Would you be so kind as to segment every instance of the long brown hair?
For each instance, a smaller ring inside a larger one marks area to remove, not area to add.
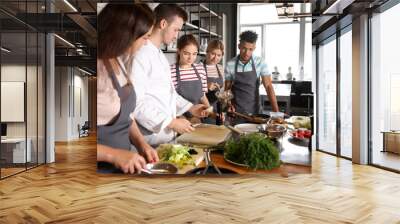
[[[197,47],[197,49],[199,49],[199,45],[195,37],[191,34],[187,34],[180,37],[177,42],[177,50],[180,51],[184,48],[189,45],[193,45]],[[176,57],[176,62],[179,63],[180,58],[179,53],[178,51]]]
[[[97,57],[102,60],[116,58],[123,54],[131,47],[133,42],[148,32],[154,24],[155,18],[149,6],[145,4],[107,4],[98,16],[98,29],[97,27],[98,35],[98,40]]]

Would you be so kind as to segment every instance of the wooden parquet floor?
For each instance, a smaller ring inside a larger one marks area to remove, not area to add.
[[[160,178],[138,177],[123,175],[104,175],[96,173],[95,162],[96,157],[95,138],[91,137],[66,144],[57,144],[57,160],[55,164],[46,165],[0,181],[0,223],[138,223],[308,223],[366,223],[377,224],[400,223],[400,175],[368,166],[353,165],[351,162],[318,152],[313,154],[313,174],[292,175],[286,178],[274,174],[268,175],[214,178],[206,177]]]

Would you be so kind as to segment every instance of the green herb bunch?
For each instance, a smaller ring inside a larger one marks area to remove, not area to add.
[[[247,165],[253,169],[272,169],[280,166],[280,156],[279,151],[271,140],[263,135],[258,133],[252,133],[252,134],[241,136],[239,140],[230,140],[226,143],[225,148],[225,157],[231,161]]]

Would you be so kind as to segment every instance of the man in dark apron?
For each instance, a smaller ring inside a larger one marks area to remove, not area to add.
[[[264,86],[268,95],[273,111],[279,111],[274,91],[272,84],[271,77],[266,64],[262,58],[252,55],[256,47],[257,35],[254,31],[245,31],[240,34],[240,42],[238,46],[241,53],[236,57],[228,61],[225,71],[225,86],[226,90],[232,89],[231,90],[234,96],[230,110],[245,114],[256,114],[260,113],[260,99],[259,94],[260,78]],[[234,118],[234,124],[244,123],[248,121],[238,118]]]

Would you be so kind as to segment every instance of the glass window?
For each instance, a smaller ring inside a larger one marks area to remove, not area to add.
[[[7,19],[7,23],[2,24],[0,34],[1,56],[0,60],[1,74],[1,104],[0,108],[1,112],[2,136],[0,148],[1,152],[0,165],[0,179],[36,166],[45,162],[45,75],[45,35],[36,30],[25,25],[21,22],[4,14],[0,13],[0,17]],[[14,11],[22,16],[25,12],[30,13],[36,13],[43,12],[44,1],[26,2],[20,2],[16,3],[10,1],[1,6]]]
[[[318,51],[318,63],[319,67],[318,74],[318,144],[318,149],[328,152],[336,154],[336,116],[336,53],[336,40],[334,35],[331,40],[328,42],[319,46]]]
[[[300,24],[297,19],[289,18],[280,15],[286,10],[293,10],[297,13],[301,12],[302,4],[293,4],[293,7],[286,8],[281,4],[278,3],[274,4],[239,4],[239,33],[245,30],[253,30],[259,34],[255,55],[263,57],[267,63],[272,72],[275,66],[280,74],[279,80],[285,80],[290,67],[294,78],[299,80],[300,66],[300,44],[304,44],[304,55],[301,55],[302,59],[304,57],[303,63],[304,73],[304,80],[311,81],[312,77],[311,61],[312,55],[311,51],[312,33],[312,24],[306,20],[305,31],[305,39],[304,43],[300,43]],[[311,4],[305,4],[304,10],[307,12],[311,10]]]
[[[341,155],[350,158],[352,157],[352,34],[351,30],[341,35],[340,40],[340,103],[341,139]]]
[[[2,178],[25,170],[25,163],[30,161],[31,151],[26,149],[26,130],[25,107],[26,76],[27,72],[26,59],[26,32],[10,32],[4,33],[1,34],[1,47],[8,50],[1,50],[1,105],[1,124],[6,127],[6,132],[2,134],[1,147],[1,164],[2,168],[1,172]]]
[[[270,68],[271,72],[276,65],[281,75],[281,79],[286,79],[286,75],[288,72],[288,67],[291,67],[291,71],[294,77],[298,77],[299,49],[300,27],[298,23],[291,24],[286,24],[266,25],[265,36],[265,42],[266,44],[264,53],[266,61]]]
[[[305,24],[305,39],[304,66],[304,80],[311,81],[312,79],[312,23],[309,22]],[[309,5],[311,4],[306,4]]]
[[[398,98],[400,94],[400,66],[398,58],[398,54],[400,51],[400,46],[398,41],[400,38],[400,33],[393,27],[397,27],[400,20],[400,4],[399,4],[379,14],[374,15],[371,20],[372,38],[372,53],[371,57],[372,61],[371,88],[371,116],[372,123],[371,127],[372,139],[372,163],[393,169],[400,170],[400,156],[394,152],[400,153],[400,134],[388,134],[387,137],[392,136],[385,140],[382,132],[395,131],[400,130],[400,102]]]
[[[28,51],[27,60],[27,69],[26,92],[27,90],[26,98],[27,108],[26,106],[27,116],[27,137],[28,149],[31,153],[30,154],[30,159],[27,164],[28,168],[33,167],[37,165],[37,157],[38,159],[37,148],[38,144],[37,139],[37,119],[38,115],[37,110],[37,103],[38,105],[37,95],[38,87],[37,89],[38,73],[38,65],[37,67],[38,59],[38,47],[38,36],[36,32],[27,32],[27,47]]]
[[[247,5],[249,4],[245,4],[243,5],[239,5],[240,20],[239,23],[242,24],[257,24],[264,23],[285,22],[290,22],[293,20],[291,19],[281,19],[278,17],[277,10],[275,6],[275,4],[255,4]]]
[[[45,64],[46,56],[45,47],[46,43],[45,34],[41,33],[39,34],[38,51],[38,75],[37,79],[38,85],[37,87],[38,91],[38,124],[37,122],[38,128],[38,144],[37,142],[38,151],[37,149],[38,156],[37,160],[38,164],[44,164],[46,156],[45,140],[45,98],[46,100],[45,93],[45,80],[46,82],[45,75]]]

